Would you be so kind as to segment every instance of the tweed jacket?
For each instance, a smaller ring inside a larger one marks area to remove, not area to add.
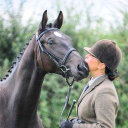
[[[81,94],[81,95],[78,101],[76,109],[77,113],[77,118],[85,122],[83,123],[75,123],[73,124],[73,128],[115,128],[115,121],[117,114],[118,110],[119,102],[116,90],[114,85],[112,81],[110,81],[106,75],[104,75],[100,77],[95,81],[92,84],[84,94]]]

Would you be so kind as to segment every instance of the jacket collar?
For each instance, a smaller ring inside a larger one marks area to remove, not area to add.
[[[104,75],[95,80],[92,84],[87,90],[84,94],[81,95],[78,101],[78,105],[79,105],[84,97],[96,87],[104,81],[107,77],[107,75]]]

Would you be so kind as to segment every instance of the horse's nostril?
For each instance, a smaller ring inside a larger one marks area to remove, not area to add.
[[[77,68],[79,72],[79,74],[84,76],[88,76],[89,72],[88,65],[84,64],[86,63],[81,63],[79,64],[78,64]]]
[[[77,69],[80,71],[82,71],[82,68],[80,64],[78,64]]]

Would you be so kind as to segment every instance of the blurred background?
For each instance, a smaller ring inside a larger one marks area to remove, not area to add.
[[[31,37],[35,34],[42,17],[43,12],[47,9],[48,13],[49,23],[54,21],[57,17],[60,10],[63,11],[64,18],[64,22],[61,31],[68,35],[72,38],[72,44],[82,56],[84,58],[86,54],[82,47],[87,46],[91,47],[95,42],[101,39],[106,39],[114,40],[118,44],[122,51],[123,57],[120,65],[118,70],[120,77],[119,79],[115,81],[115,87],[116,87],[120,102],[120,106],[118,114],[116,121],[116,128],[128,128],[128,69],[127,65],[128,61],[128,1],[126,0],[1,0],[0,3],[0,78],[2,78],[7,74],[7,70],[9,69],[13,62],[22,50],[26,43],[28,43]],[[66,83],[64,78],[55,74],[48,74],[45,78],[43,85],[38,108],[38,112],[43,122],[44,128],[58,128],[60,116],[65,100],[66,93],[68,89],[67,83]],[[88,78],[76,83],[75,81],[70,100],[67,110],[69,109],[73,99],[79,100],[78,99],[85,85],[89,78]],[[75,116],[75,107],[74,109],[71,118]],[[63,114],[65,119],[67,116],[67,111]]]

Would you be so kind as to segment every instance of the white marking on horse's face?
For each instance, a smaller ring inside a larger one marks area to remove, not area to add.
[[[54,32],[55,35],[59,37],[63,37],[62,36],[60,33],[56,32]]]

